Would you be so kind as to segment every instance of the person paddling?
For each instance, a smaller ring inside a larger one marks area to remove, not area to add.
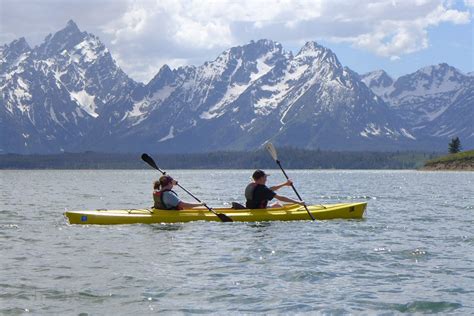
[[[181,201],[176,193],[171,189],[178,183],[173,178],[167,175],[162,175],[159,180],[154,182],[154,192],[153,190],[154,207],[155,209],[174,210],[182,210],[186,208],[192,208],[202,206],[205,204],[203,203],[193,203],[185,202]]]
[[[253,209],[260,209],[267,208],[269,202],[274,198],[280,201],[284,202],[293,203],[301,205],[304,205],[304,202],[296,200],[283,196],[277,194],[274,192],[285,186],[292,186],[292,181],[290,180],[278,185],[268,188],[266,185],[268,175],[262,170],[258,169],[253,173],[252,177],[254,181],[248,185],[245,190],[246,204],[246,208]],[[272,207],[279,207],[283,206],[277,202],[269,206]]]

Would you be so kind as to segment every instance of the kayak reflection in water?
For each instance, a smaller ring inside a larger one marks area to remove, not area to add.
[[[279,195],[274,192],[283,187],[292,185],[292,181],[290,180],[278,185],[268,188],[266,185],[267,177],[270,176],[263,171],[258,169],[253,173],[252,177],[254,181],[247,186],[245,190],[246,204],[246,208],[253,209],[258,209],[267,208],[268,202],[274,198],[280,201],[284,202],[293,203],[301,205],[304,205],[304,202],[303,202]],[[280,203],[276,202],[268,206],[273,208],[276,207],[283,207]]]
[[[153,190],[154,207],[155,209],[174,210],[180,210],[203,206],[203,203],[190,203],[181,201],[176,193],[172,190],[173,186],[178,182],[171,177],[167,175],[162,175],[159,180],[154,182]]]

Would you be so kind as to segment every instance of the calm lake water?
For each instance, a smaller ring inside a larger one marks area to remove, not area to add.
[[[128,208],[151,206],[151,183],[159,175],[152,170],[106,170],[2,171],[0,181],[0,314],[18,314],[29,312],[36,314],[151,314],[156,313],[273,314],[318,313],[341,314],[446,313],[462,315],[474,314],[474,172],[287,170],[303,198],[309,203],[368,201],[368,209],[364,220],[348,220],[254,223],[219,223],[201,222],[167,225],[69,226],[62,215],[65,209]],[[175,170],[169,172],[186,188],[213,206],[241,200],[243,189],[249,180],[252,170]],[[279,170],[271,170],[270,185],[284,181]],[[284,188],[279,193],[292,196],[290,189]],[[180,196],[187,201],[193,200],[177,189]]]

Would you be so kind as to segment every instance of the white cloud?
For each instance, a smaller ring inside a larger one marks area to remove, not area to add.
[[[400,55],[412,53],[420,50],[425,49],[429,46],[428,29],[443,22],[450,22],[456,24],[462,24],[469,23],[471,18],[470,13],[447,8],[441,4],[437,4],[436,1],[416,1],[416,5],[405,3],[397,2],[390,5],[395,12],[384,15],[379,13],[391,11],[388,3],[385,3],[385,7],[383,11],[379,10],[376,6],[368,5],[367,10],[366,20],[371,26],[368,31],[353,37],[334,37],[333,40],[351,43],[355,46],[372,52],[380,56],[389,57],[393,60],[399,59]],[[381,2],[377,6],[384,6]],[[407,12],[405,16],[402,13]]]
[[[464,0],[464,4],[468,7],[474,7],[474,0]]]
[[[352,46],[392,60],[398,60],[401,56],[429,48],[430,42],[428,31],[443,23],[460,24],[471,23],[471,10],[474,6],[474,0],[285,0],[105,0],[72,0],[59,4],[58,0],[26,0],[22,1],[0,0],[6,12],[12,12],[7,16],[2,16],[0,39],[9,40],[30,34],[35,34],[34,42],[39,42],[47,33],[56,31],[72,18],[76,21],[81,29],[97,34],[109,48],[121,67],[135,79],[146,81],[152,78],[165,60],[174,64],[200,63],[211,58],[233,45],[241,45],[249,41],[264,38],[280,41],[287,47],[295,47],[308,40],[320,40],[346,43]],[[18,20],[26,22],[18,24]]]
[[[355,47],[395,60],[403,56],[429,47],[428,29],[443,23],[461,24],[470,22],[471,16],[469,12],[454,8],[453,3],[439,0],[416,0],[342,1],[325,0],[305,1],[277,0],[247,0],[241,1],[227,0],[203,1],[171,0],[161,1],[138,0],[130,2],[128,9],[123,15],[105,27],[104,31],[113,37],[112,42],[122,52],[124,61],[129,55],[139,52],[141,46],[156,51],[161,59],[176,59],[184,61],[212,56],[232,45],[242,44],[252,39],[267,38],[293,44],[308,40],[324,40],[349,43]],[[472,4],[472,0],[466,0],[466,4]],[[144,64],[149,65],[149,60]]]

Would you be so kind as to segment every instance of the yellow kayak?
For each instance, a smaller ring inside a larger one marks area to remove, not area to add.
[[[83,211],[66,211],[65,214],[71,224],[100,224],[104,225],[121,224],[132,224],[141,223],[145,224],[162,223],[174,223],[196,221],[221,221],[218,217],[206,209],[169,210],[152,209],[95,210]],[[280,208],[256,209],[242,209],[238,210],[229,208],[215,208],[214,211],[225,214],[236,222],[279,221],[307,220],[311,220],[305,208],[296,204],[290,204]],[[309,210],[317,220],[340,219],[358,219],[362,218],[367,205],[366,201],[356,203],[348,203],[308,206]]]

